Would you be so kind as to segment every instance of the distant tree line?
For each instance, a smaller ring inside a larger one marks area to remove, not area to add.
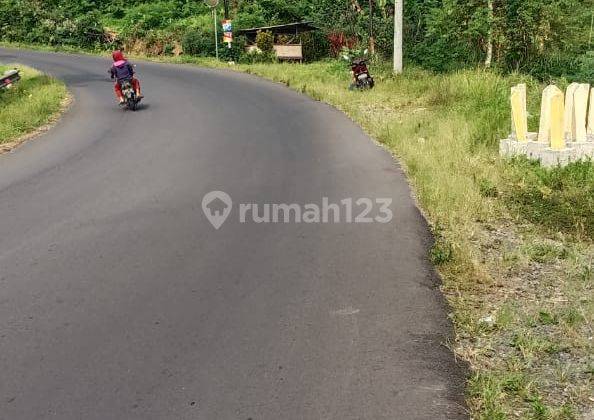
[[[594,0],[405,0],[405,54],[408,61],[436,71],[445,71],[477,65],[530,73],[542,79],[561,76],[576,77],[593,81],[594,67],[593,46]],[[212,24],[208,8],[198,0],[0,0],[0,36],[3,40],[56,45],[69,45],[90,48],[111,48],[115,42],[156,54],[182,53],[184,40],[193,54],[209,55],[213,53]],[[336,54],[344,47],[369,47],[381,57],[389,58],[392,51],[393,17],[393,0],[229,0],[231,13],[236,29],[307,20],[313,20],[322,30],[321,34],[307,41],[317,52],[314,57]]]

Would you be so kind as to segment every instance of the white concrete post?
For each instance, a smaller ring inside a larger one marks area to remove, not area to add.
[[[393,69],[394,73],[399,74],[403,73],[403,4],[404,0],[395,0],[394,32],[394,65]]]
[[[588,99],[590,92],[590,84],[579,84],[574,93],[573,131],[571,136],[578,142],[587,142],[587,133],[586,129],[587,119]]]

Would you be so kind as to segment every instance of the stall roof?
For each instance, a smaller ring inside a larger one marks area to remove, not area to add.
[[[247,35],[254,35],[261,31],[269,31],[275,34],[292,34],[310,31],[318,30],[319,28],[314,25],[312,21],[306,21],[302,22],[291,23],[282,25],[277,25],[264,27],[239,30],[237,33]]]

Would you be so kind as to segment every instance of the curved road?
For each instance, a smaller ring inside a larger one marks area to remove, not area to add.
[[[451,330],[436,276],[426,257],[430,239],[427,227],[412,200],[404,175],[389,154],[379,148],[340,112],[275,84],[234,72],[142,62],[137,64],[147,97],[144,108],[134,114],[117,108],[107,74],[109,60],[93,57],[29,52],[1,49],[0,62],[21,62],[51,73],[68,84],[76,99],[74,106],[51,132],[0,157],[0,419],[28,419],[254,419],[451,419],[464,417],[463,392],[464,372],[445,345]],[[393,221],[388,224],[276,224],[240,223],[237,206],[219,231],[213,228],[202,212],[202,197],[213,189],[227,192],[235,203],[321,203],[324,196],[334,204],[347,197],[392,198]]]

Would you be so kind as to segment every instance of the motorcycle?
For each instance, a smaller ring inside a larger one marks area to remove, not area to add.
[[[124,105],[126,107],[130,110],[135,111],[137,110],[138,104],[140,102],[133,87],[131,81],[126,80],[121,83],[122,92],[125,100]]]
[[[360,51],[351,51],[347,49],[343,55],[343,59],[350,64],[352,77],[352,82],[349,88],[351,91],[356,89],[361,90],[371,89],[375,86],[375,82],[369,71],[367,63],[368,63],[368,50]]]
[[[351,90],[356,89],[363,90],[368,89],[372,89],[375,84],[374,80],[369,71],[367,64],[367,59],[358,58],[351,61],[351,69],[353,77],[353,82],[350,87]]]

